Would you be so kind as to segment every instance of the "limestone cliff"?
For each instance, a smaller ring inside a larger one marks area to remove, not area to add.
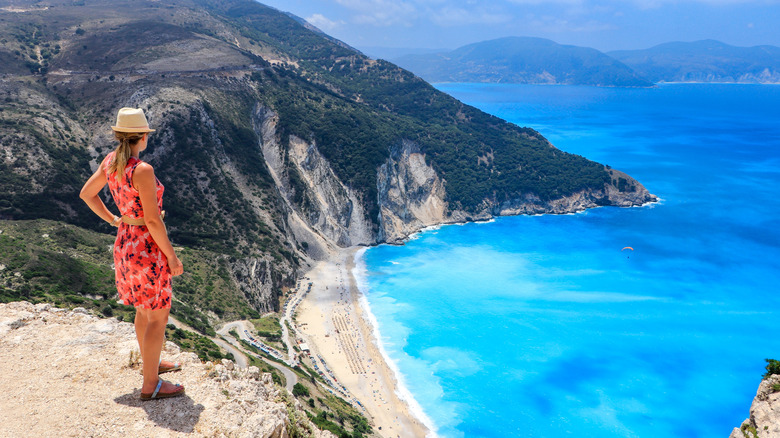
[[[274,285],[280,282],[273,280],[273,272],[269,261],[255,257],[250,257],[237,260],[231,265],[231,270],[236,283],[248,302],[257,310],[263,312],[270,312],[274,311],[273,304],[275,298],[273,290]]]
[[[505,202],[486,199],[480,211],[472,213],[450,208],[447,201],[446,182],[426,160],[426,156],[417,143],[405,139],[394,145],[388,145],[389,157],[378,169],[376,182],[379,208],[378,229],[375,230],[367,213],[366,200],[362,199],[359,193],[341,182],[317,148],[316,144],[291,136],[288,147],[283,147],[277,131],[278,116],[271,110],[258,105],[253,116],[255,131],[260,139],[264,158],[279,191],[289,210],[288,223],[292,237],[297,243],[306,242],[306,252],[315,259],[322,257],[328,245],[344,247],[356,245],[369,245],[382,242],[400,243],[409,236],[428,226],[476,220],[486,220],[496,216],[524,214],[564,214],[606,205],[626,207],[640,205],[657,200],[646,188],[625,173],[612,169],[607,169],[611,179],[623,187],[623,192],[614,184],[608,183],[598,190],[587,189],[562,198],[545,201],[532,194]]]
[[[780,375],[775,374],[770,376],[761,382],[756,395],[750,409],[750,414],[749,418],[745,420],[739,428],[734,428],[729,438],[773,438],[780,437]]]
[[[546,201],[530,194],[521,198],[499,203],[490,199],[484,200],[482,209],[474,214],[460,210],[451,210],[447,202],[444,180],[437,175],[433,168],[426,164],[425,157],[416,144],[404,140],[400,146],[391,149],[390,157],[378,172],[379,203],[381,211],[379,240],[391,243],[399,243],[412,234],[427,226],[477,220],[486,220],[498,216],[525,214],[565,214],[605,205],[625,207],[636,206],[658,200],[645,187],[625,173],[612,169],[607,169],[613,181],[620,181],[627,190],[621,191],[612,184],[605,184],[600,190],[590,189],[581,191],[568,196]]]
[[[380,218],[380,231],[378,239],[390,242],[395,242],[425,227],[452,221],[448,215],[444,183],[432,168],[426,164],[424,156],[417,145],[409,141],[403,141],[400,145],[391,149],[390,158],[379,168],[377,185],[379,194]]]
[[[375,243],[371,224],[365,211],[364,202],[357,192],[346,186],[338,179],[327,161],[320,153],[315,145],[291,135],[288,147],[282,147],[277,130],[278,114],[258,104],[253,113],[253,126],[260,141],[263,155],[277,188],[288,209],[287,220],[292,238],[301,245],[305,242],[304,248],[309,255],[319,259],[329,243],[344,247]]]

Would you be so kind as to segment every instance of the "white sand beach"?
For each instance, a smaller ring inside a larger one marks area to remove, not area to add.
[[[409,405],[399,397],[397,378],[380,352],[377,341],[374,336],[374,329],[360,305],[361,292],[357,287],[352,271],[356,248],[336,252],[330,260],[318,262],[304,277],[302,289],[308,288],[308,282],[313,283],[310,292],[297,308],[297,326],[300,334],[311,350],[311,354],[325,374],[346,387],[347,393],[358,400],[364,409],[364,414],[372,420],[375,432],[387,438],[425,437],[431,432],[412,412]],[[324,359],[326,366],[322,365],[319,358]]]

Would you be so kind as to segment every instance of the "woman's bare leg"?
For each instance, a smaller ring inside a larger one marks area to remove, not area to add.
[[[136,312],[134,322],[135,330],[142,362],[146,363],[143,356],[144,351],[143,346],[143,342],[146,331],[147,324],[148,318],[146,314],[142,308],[136,307]]]
[[[156,387],[159,377],[158,378],[159,361],[164,341],[165,329],[168,319],[170,309],[149,310],[149,309],[136,308],[136,318],[135,323],[136,329],[136,333],[143,362],[143,385],[141,391],[143,393],[152,393]],[[165,393],[175,391],[175,385],[163,385],[160,392]]]

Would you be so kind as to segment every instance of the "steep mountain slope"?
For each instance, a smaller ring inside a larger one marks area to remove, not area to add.
[[[329,247],[396,241],[428,224],[526,212],[566,212],[598,205],[636,205],[655,199],[638,182],[615,170],[556,149],[537,132],[506,123],[445,95],[410,73],[384,61],[374,61],[340,43],[311,30],[289,16],[250,0],[169,0],[165,1],[53,0],[46,2],[0,0],[0,85],[0,219],[54,219],[106,232],[111,229],[94,217],[77,197],[81,184],[115,145],[109,127],[120,106],[142,107],[156,130],[143,157],[152,164],[166,188],[167,223],[174,243],[219,254],[241,294],[259,311],[278,309],[278,298],[307,260],[325,257]]]
[[[675,42],[663,44],[644,50],[609,51],[609,55],[629,66],[654,82],[728,82],[775,83],[780,82],[780,48],[773,46],[737,47],[714,40],[704,40],[693,42]]]
[[[621,63],[594,49],[558,44],[552,41],[540,38],[520,37],[508,37],[467,45],[450,52],[435,54],[409,55],[393,59],[401,66],[432,82],[492,82],[546,84],[563,84],[642,87],[653,85]]]

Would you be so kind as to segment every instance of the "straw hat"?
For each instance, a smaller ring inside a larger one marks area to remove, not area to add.
[[[149,128],[149,125],[142,109],[131,108],[125,107],[118,110],[116,126],[111,126],[112,130],[119,132],[141,133],[154,132],[155,130]]]

